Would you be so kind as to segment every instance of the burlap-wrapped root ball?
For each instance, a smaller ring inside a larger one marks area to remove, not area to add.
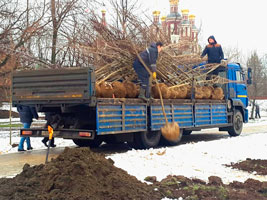
[[[139,92],[137,85],[130,81],[123,81],[123,84],[126,90],[126,97],[129,98],[136,98],[138,96]]]
[[[160,83],[158,84],[162,95],[163,100],[164,99],[169,99],[171,94],[169,89],[167,85],[163,83]],[[153,85],[152,88],[152,93],[154,98],[160,98],[158,89],[156,85]]]
[[[101,97],[101,89],[99,84],[97,82],[95,85],[96,93],[96,97]]]
[[[204,86],[202,87],[203,93],[203,99],[210,99],[213,91],[213,87],[211,86]]]
[[[201,86],[196,86],[195,89],[195,99],[202,99],[204,95],[204,93]]]
[[[192,88],[190,85],[187,85],[185,86],[187,91],[186,98],[187,99],[191,99],[191,94],[192,96],[191,92]]]
[[[179,87],[179,99],[186,99],[188,91],[187,86],[183,86]],[[190,96],[191,98],[191,95]]]
[[[101,97],[106,98],[112,98],[113,96],[113,91],[114,93],[113,88],[111,84],[111,83],[106,82],[102,82],[101,84],[100,82],[99,88],[100,86],[100,91]]]
[[[126,96],[126,88],[125,88],[123,83],[118,81],[116,81],[112,83],[113,91],[115,98],[125,98]]]
[[[212,93],[211,98],[212,99],[218,100],[222,100],[224,97],[223,89],[220,87],[215,87]]]
[[[177,93],[175,89],[176,88],[169,88],[170,94],[170,99],[176,99]]]

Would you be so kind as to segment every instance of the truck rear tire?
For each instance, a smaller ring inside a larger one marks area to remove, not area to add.
[[[80,147],[88,147],[95,148],[99,147],[102,142],[103,141],[95,138],[94,140],[84,139],[73,139],[73,142]]]
[[[239,110],[235,110],[234,113],[233,120],[233,124],[232,126],[228,128],[228,132],[230,136],[239,136],[241,134],[243,127],[243,117],[240,111]]]
[[[183,135],[183,129],[180,129],[180,131],[179,138],[175,141],[170,141],[166,140],[162,135],[161,138],[160,144],[166,146],[175,146],[179,144]]]
[[[185,136],[191,135],[192,131],[190,130],[184,130],[183,133],[183,135],[187,135]]]
[[[142,132],[136,133],[134,135],[134,141],[132,142],[128,142],[129,146],[136,149],[145,149],[152,148],[158,146],[160,139],[161,135],[160,131],[144,131],[146,132]]]

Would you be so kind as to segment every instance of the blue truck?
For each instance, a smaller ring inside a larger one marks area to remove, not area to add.
[[[223,89],[225,98],[223,100],[201,99],[195,99],[193,94],[191,99],[164,99],[165,111],[169,122],[178,122],[180,129],[180,138],[176,141],[167,141],[161,136],[160,128],[166,124],[164,118],[159,98],[148,102],[145,102],[137,98],[97,98],[95,88],[95,75],[93,67],[84,68],[62,69],[15,71],[12,77],[12,98],[13,106],[24,105],[34,106],[40,112],[47,113],[47,119],[54,129],[54,136],[67,139],[72,139],[75,144],[79,146],[83,146],[98,147],[102,142],[111,143],[116,143],[127,142],[131,147],[142,149],[155,147],[161,143],[168,145],[177,145],[180,141],[182,136],[191,134],[192,131],[198,131],[202,129],[213,128],[217,127],[221,131],[228,131],[230,136],[237,136],[241,134],[244,123],[248,122],[248,100],[247,85],[251,83],[251,71],[249,68],[246,73],[239,63],[228,63],[227,66],[221,66],[212,72],[212,74],[228,79],[228,83],[220,85]],[[47,127],[39,127],[38,128],[22,129],[20,134],[32,137],[43,137],[48,135]]]

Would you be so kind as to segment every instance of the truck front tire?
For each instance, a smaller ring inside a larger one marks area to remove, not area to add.
[[[232,126],[228,128],[228,132],[230,136],[239,136],[241,134],[243,127],[243,117],[242,113],[238,110],[235,110],[234,113],[233,120],[233,124]]]

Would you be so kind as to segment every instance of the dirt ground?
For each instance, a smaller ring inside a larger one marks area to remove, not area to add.
[[[249,179],[243,183],[236,181],[227,185],[223,184],[220,178],[215,176],[209,177],[208,183],[198,179],[190,179],[183,176],[167,176],[163,181],[158,182],[155,177],[147,177],[146,180],[152,184],[142,183],[133,176],[130,175],[125,171],[114,166],[112,160],[105,158],[104,154],[94,152],[87,148],[73,148],[75,149],[66,148],[63,153],[49,163],[31,167],[26,163],[22,172],[13,178],[4,178],[0,179],[0,200],[14,200],[18,199],[23,200],[88,200],[86,199],[95,200],[129,200],[133,199],[138,200],[159,200],[165,197],[172,199],[182,197],[183,199],[194,200],[204,199],[208,200],[217,199],[243,200],[254,199],[260,200],[267,199],[267,183]],[[242,170],[244,165],[246,170],[251,170],[256,171],[260,169],[259,173],[263,174],[267,174],[267,161],[259,161],[247,159],[245,162],[234,164],[228,167],[235,167]],[[256,162],[260,163],[259,167],[254,167]],[[251,168],[246,167],[251,165]]]
[[[9,111],[7,110],[0,110],[0,119],[10,118],[9,117]],[[13,112],[12,110],[11,114],[12,112],[12,117],[19,117],[19,114],[17,112]]]

